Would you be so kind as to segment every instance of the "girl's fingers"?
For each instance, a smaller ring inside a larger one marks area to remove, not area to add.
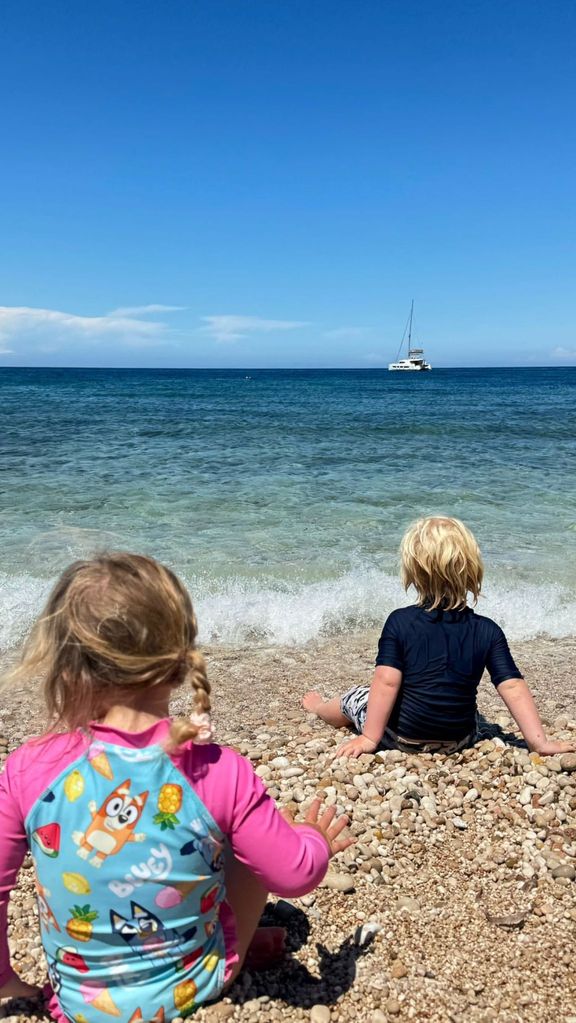
[[[320,826],[325,830],[328,831],[336,814],[336,807],[329,807],[323,814],[319,821]]]
[[[330,829],[330,839],[335,838],[349,825],[349,820],[347,816],[343,816],[334,823]]]
[[[346,838],[331,843],[331,846],[333,854],[334,855],[345,850],[355,843],[353,838]]]
[[[320,809],[322,804],[322,800],[320,798],[316,797],[312,802],[309,807],[306,816],[305,821],[308,823],[317,825],[319,823],[318,818]]]

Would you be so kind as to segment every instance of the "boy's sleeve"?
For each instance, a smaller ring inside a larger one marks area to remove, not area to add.
[[[326,874],[330,856],[327,842],[315,829],[305,825],[291,826],[282,816],[249,762],[230,750],[226,750],[228,784],[234,783],[226,831],[234,855],[258,877],[267,890],[283,896],[301,896],[313,890]]]
[[[4,771],[0,777],[0,985],[4,984],[14,973],[11,967],[7,935],[7,917],[9,896],[16,883],[18,873],[28,848],[24,822],[18,798],[18,751],[7,759]]]
[[[386,621],[379,641],[377,657],[375,662],[376,666],[386,666],[395,668],[404,671],[404,660],[398,618],[395,612],[392,612]]]
[[[503,682],[512,678],[523,678],[522,674],[518,668],[512,656],[504,633],[500,627],[494,623],[494,637],[491,643],[486,663],[487,669],[491,677],[491,681],[496,687]]]

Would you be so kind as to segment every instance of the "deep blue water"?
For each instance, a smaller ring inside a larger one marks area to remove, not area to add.
[[[332,630],[371,626],[402,598],[396,578],[398,545],[405,526],[419,514],[441,512],[461,516],[478,535],[487,565],[485,612],[495,614],[515,636],[576,632],[576,368],[447,370],[405,375],[378,370],[322,371],[0,370],[0,648],[16,642],[37,609],[49,582],[72,559],[103,547],[140,549],[164,559],[185,577],[196,601],[204,639],[301,641]]]

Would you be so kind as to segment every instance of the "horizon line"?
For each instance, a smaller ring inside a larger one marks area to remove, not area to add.
[[[143,366],[104,366],[68,365],[64,366],[56,365],[37,366],[25,365],[0,365],[0,370],[94,370],[107,371],[111,370],[134,371],[146,370],[167,371],[248,371],[252,372],[271,371],[341,371],[390,372],[387,365],[373,366]],[[437,366],[428,372],[434,372],[450,370],[501,369],[576,369],[576,362],[563,364],[545,364],[469,365]]]

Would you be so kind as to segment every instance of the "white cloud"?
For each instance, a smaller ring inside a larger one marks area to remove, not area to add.
[[[307,326],[307,322],[264,319],[258,317],[237,315],[215,315],[201,317],[204,324],[200,331],[220,343],[232,343],[242,339],[253,333],[269,333],[279,331],[288,331],[298,329]]]
[[[324,336],[327,338],[337,339],[356,339],[365,337],[371,333],[371,328],[350,326],[343,326],[338,328],[332,329],[324,332]]]
[[[154,304],[131,307],[123,307],[112,311],[105,315],[109,316],[124,317],[141,316],[155,313],[183,311],[189,307],[181,306]]]
[[[170,311],[175,307],[151,306],[119,310],[100,316],[86,316],[54,310],[29,307],[12,307],[0,306],[0,342],[21,342],[36,349],[48,346],[48,350],[55,351],[79,340],[91,344],[107,341],[123,344],[128,347],[146,347],[161,344],[171,332],[167,324],[158,320],[140,319],[141,315],[161,311]]]
[[[558,346],[552,350],[551,355],[552,358],[563,360],[576,360],[576,349],[568,349],[562,346]]]

